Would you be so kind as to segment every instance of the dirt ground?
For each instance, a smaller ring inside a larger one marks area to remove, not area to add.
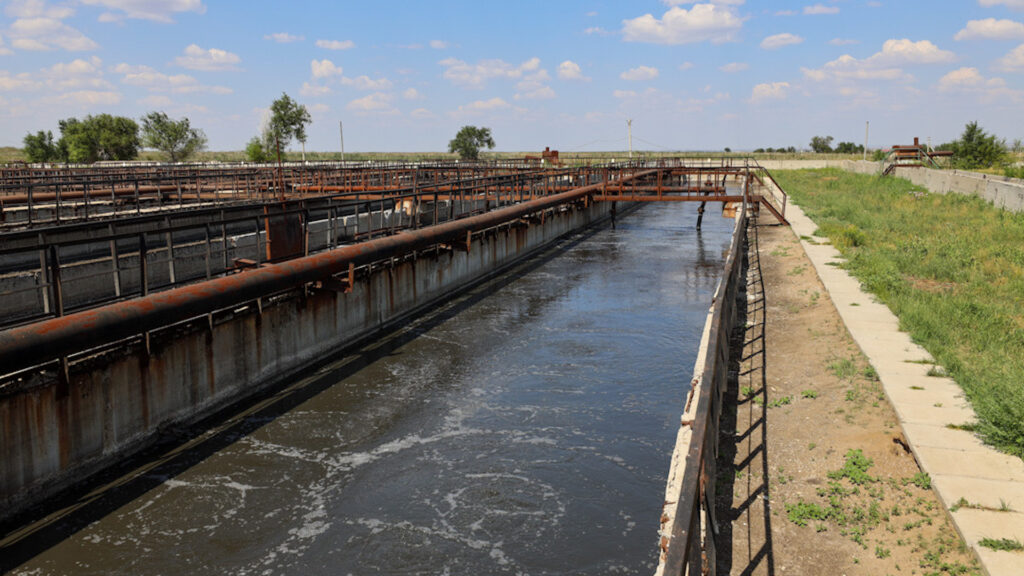
[[[736,381],[727,393],[736,411],[723,414],[717,497],[719,574],[875,575],[894,574],[980,574],[981,570],[952,527],[945,512],[905,445],[897,420],[869,363],[852,341],[792,230],[767,220],[751,224],[744,350]]]

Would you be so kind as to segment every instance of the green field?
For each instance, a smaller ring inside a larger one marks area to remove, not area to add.
[[[979,418],[978,429],[985,441],[1009,453],[1024,457],[1024,215],[1003,211],[974,196],[933,194],[902,179],[859,175],[836,170],[775,171],[777,181],[819,226],[818,235],[828,237],[849,262],[843,266],[897,315],[901,325],[963,387]]]

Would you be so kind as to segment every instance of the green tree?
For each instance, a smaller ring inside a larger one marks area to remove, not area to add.
[[[864,152],[863,145],[856,144],[852,142],[840,142],[835,148],[835,152],[845,154],[859,154]]]
[[[169,162],[179,162],[187,159],[197,152],[205,148],[207,141],[205,134],[199,129],[191,128],[189,118],[183,118],[177,121],[170,119],[166,113],[153,111],[142,118],[142,146],[155,149],[163,153]]]
[[[264,153],[275,149],[279,157],[281,148],[286,148],[293,138],[298,140],[303,145],[303,160],[305,160],[304,144],[307,138],[306,125],[311,123],[311,117],[306,107],[292,100],[285,92],[282,96],[273,102],[270,108],[271,115],[269,122],[264,130],[263,139]]]
[[[480,128],[473,126],[463,126],[453,139],[449,142],[448,149],[449,153],[457,153],[461,159],[470,160],[478,160],[481,147],[493,149],[495,145],[489,128]]]
[[[810,143],[811,150],[816,153],[828,153],[833,151],[831,145],[834,137],[828,136],[823,137],[821,136],[814,136]]]
[[[87,116],[83,121],[73,117],[58,122],[62,135],[58,145],[67,152],[67,159],[72,162],[81,163],[90,163],[103,160],[129,160],[137,157],[140,144],[138,124],[130,118],[103,114],[95,116]]]
[[[247,144],[245,151],[247,159],[251,162],[264,163],[270,161],[270,159],[264,146],[264,144],[259,136],[253,136]]]
[[[51,131],[38,131],[35,135],[27,133],[23,140],[24,151],[30,162],[51,162],[63,160],[66,154],[62,154],[61,147],[55,142]]]
[[[975,121],[967,124],[963,133],[959,139],[949,144],[949,149],[954,152],[953,162],[955,166],[966,169],[987,168],[992,166],[1001,160],[1006,153],[1006,145],[1004,140],[1000,140],[994,135],[987,134]]]

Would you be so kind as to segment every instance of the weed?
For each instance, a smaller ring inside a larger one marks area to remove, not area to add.
[[[927,371],[926,375],[930,377],[947,377],[948,374],[945,369],[939,366],[933,366]]]
[[[850,480],[853,484],[860,485],[877,481],[867,473],[868,469],[873,465],[873,460],[864,456],[862,450],[857,449],[855,450],[849,450],[845,456],[844,466],[840,469],[828,472],[828,477],[835,480],[845,478]]]
[[[913,385],[909,387],[912,390],[918,390],[918,391],[926,389],[924,387],[916,385]]]
[[[845,401],[852,402],[858,399],[858,392],[854,389],[848,389],[845,394]]]
[[[753,399],[754,404],[760,407],[764,407],[764,402],[763,397],[759,395],[760,396],[755,396]]]
[[[983,538],[979,541],[979,545],[995,550],[1002,551],[1019,551],[1024,550],[1024,544],[1014,539],[1003,538],[997,539],[987,538]]]
[[[828,365],[828,369],[837,377],[842,380],[852,379],[857,372],[856,366],[851,358],[843,358],[833,361]]]
[[[889,549],[885,548],[878,544],[875,549],[875,556],[879,559],[883,559],[887,558],[891,556],[891,552]]]
[[[912,484],[923,490],[927,490],[931,489],[931,480],[929,474],[922,472],[918,472],[913,477],[903,480],[903,485]]]
[[[795,524],[802,527],[807,525],[808,521],[813,520],[824,521],[830,517],[829,511],[816,504],[801,500],[794,504],[786,504],[786,509],[789,520]]]
[[[791,404],[792,400],[792,396],[784,396],[773,400],[768,403],[768,408],[774,408],[782,406]]]
[[[795,267],[787,272],[787,276],[797,276],[801,274],[806,270],[806,266],[800,265]]]
[[[976,423],[952,424],[953,423],[945,425],[947,428],[952,429],[965,431],[970,432],[976,432],[978,427]]]
[[[740,390],[741,394],[742,394],[746,397],[754,396],[752,395],[756,392],[755,391],[752,386],[747,385],[749,386],[743,386]]]
[[[812,442],[811,441],[808,445],[808,449],[809,451],[814,450],[815,446],[816,448],[816,443]]]
[[[861,372],[864,378],[870,381],[876,382],[879,380],[878,375],[876,371],[872,365],[868,365]]]
[[[806,399],[814,399],[818,397],[818,392],[812,389],[808,389],[801,392],[801,396]]]

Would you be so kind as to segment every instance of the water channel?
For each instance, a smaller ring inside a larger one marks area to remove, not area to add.
[[[579,234],[379,341],[317,369],[105,487],[96,498],[107,504],[88,514],[82,510],[49,522],[60,537],[27,552],[13,574],[218,574],[651,574],[656,561],[657,529],[672,444],[705,317],[729,241],[732,221],[710,212],[698,234],[694,206],[680,203],[647,206],[619,218],[616,229],[604,226]]]

